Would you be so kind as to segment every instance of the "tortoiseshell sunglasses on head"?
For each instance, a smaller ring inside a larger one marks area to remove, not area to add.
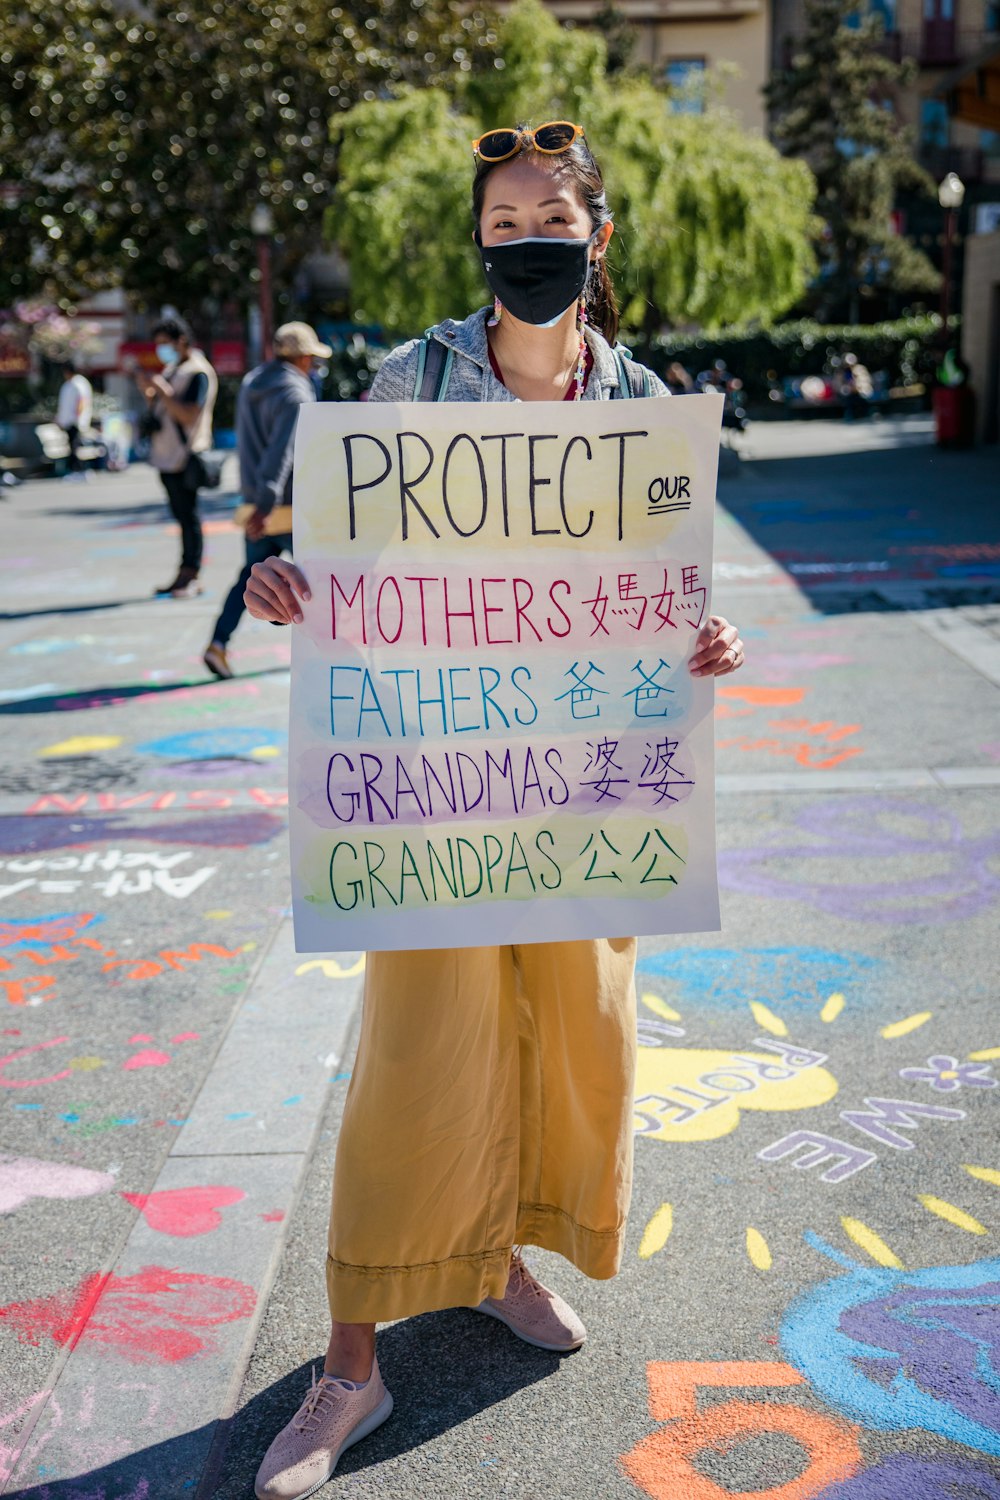
[[[499,162],[516,154],[524,142],[530,141],[534,149],[546,154],[559,154],[566,151],[579,139],[584,137],[584,130],[582,126],[565,121],[554,121],[545,123],[533,129],[504,128],[489,131],[473,142],[472,147],[474,155],[487,162]]]

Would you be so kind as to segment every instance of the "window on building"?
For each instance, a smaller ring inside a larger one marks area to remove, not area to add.
[[[669,89],[669,108],[672,113],[700,114],[704,112],[705,106],[704,89],[706,62],[704,57],[669,58],[664,65],[664,79]]]
[[[925,99],[921,102],[920,115],[920,146],[922,151],[931,151],[947,148],[949,141],[949,118],[946,104],[942,100],[932,99]]]

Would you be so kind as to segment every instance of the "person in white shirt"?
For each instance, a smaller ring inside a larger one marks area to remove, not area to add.
[[[90,430],[93,402],[93,392],[91,384],[83,374],[79,372],[72,361],[66,361],[62,367],[63,383],[59,393],[56,422],[66,432],[69,442],[67,479],[80,479],[85,476],[78,452],[83,434]]]

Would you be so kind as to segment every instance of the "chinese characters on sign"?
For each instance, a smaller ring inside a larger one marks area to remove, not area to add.
[[[715,873],[711,682],[692,679],[686,666],[708,608],[721,402],[707,396],[563,405],[323,405],[301,411],[296,447],[295,554],[314,595],[294,635],[290,807],[296,940],[299,951],[460,946],[715,929],[719,925]]]

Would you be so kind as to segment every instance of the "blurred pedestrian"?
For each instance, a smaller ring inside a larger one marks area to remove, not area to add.
[[[671,394],[689,394],[695,392],[695,381],[684,365],[677,361],[672,361],[665,372],[664,381]]]
[[[200,464],[191,460],[211,447],[213,411],[218,389],[217,375],[203,352],[193,346],[190,327],[181,319],[173,316],[162,319],[153,330],[157,356],[165,368],[162,373],[145,378],[141,388],[149,406],[143,425],[151,437],[149,461],[160,473],[171,511],[181,530],[181,559],[174,581],[154,591],[157,595],[188,597],[201,592],[199,580],[204,541],[198,511],[198,487],[203,477]]]
[[[78,451],[82,441],[82,436],[88,432],[92,421],[93,390],[89,381],[77,368],[73,361],[67,360],[62,366],[62,385],[59,393],[56,417],[56,421],[66,434],[70,445],[65,480],[78,482],[87,479]]]
[[[300,405],[317,400],[312,374],[314,359],[330,357],[333,349],[320,341],[309,324],[294,322],[279,327],[274,337],[274,358],[255,368],[244,379],[238,396],[236,424],[243,501],[254,508],[245,521],[246,563],[225,602],[202,660],[213,674],[225,680],[233,676],[226,648],[245,608],[244,593],[253,565],[291,550],[292,468],[295,432]]]

